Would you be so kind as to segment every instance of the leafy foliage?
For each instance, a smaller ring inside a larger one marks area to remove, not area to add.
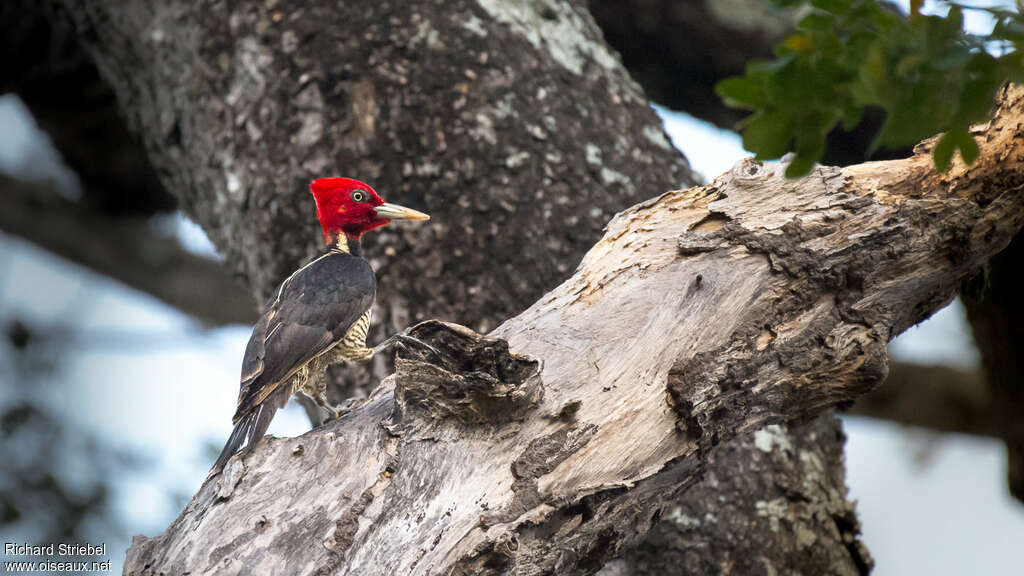
[[[935,167],[942,172],[948,169],[956,149],[967,164],[975,161],[979,150],[969,131],[970,124],[986,120],[998,88],[1008,80],[1018,82],[1024,78],[1024,25],[1019,2],[1016,10],[965,7],[952,2],[938,3],[949,8],[945,16],[922,14],[923,0],[913,0],[909,17],[876,0],[772,0],[776,6],[799,9],[803,15],[795,32],[775,48],[775,60],[749,62],[745,76],[725,79],[715,89],[728,105],[753,111],[740,125],[744,147],[762,159],[776,159],[792,149],[796,156],[786,171],[789,177],[805,175],[824,154],[826,135],[840,122],[846,131],[858,125],[864,107],[876,106],[885,110],[886,118],[870,149],[906,147],[940,132],[944,133],[934,150]],[[977,35],[964,32],[963,10],[982,10],[994,16],[996,24],[990,35]]]

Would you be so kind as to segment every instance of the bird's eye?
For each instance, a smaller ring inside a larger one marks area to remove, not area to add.
[[[358,189],[353,191],[351,195],[351,199],[355,202],[359,203],[364,202],[367,198],[367,193],[362,190]]]

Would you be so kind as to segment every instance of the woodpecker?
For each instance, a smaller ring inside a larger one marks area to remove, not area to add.
[[[237,406],[233,419],[234,428],[209,476],[216,475],[244,443],[250,451],[264,435],[276,411],[285,405],[293,393],[303,393],[337,417],[339,411],[327,403],[325,369],[336,362],[366,360],[391,343],[392,338],[375,348],[367,348],[365,342],[376,290],[376,277],[370,265],[361,255],[361,237],[367,232],[388,224],[392,220],[428,220],[429,216],[415,210],[384,202],[374,189],[363,182],[348,178],[333,177],[314,180],[310,185],[326,245],[325,251],[290,275],[273,293],[253,331],[244,353]]]

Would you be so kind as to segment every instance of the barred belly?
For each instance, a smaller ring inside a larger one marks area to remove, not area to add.
[[[370,354],[371,350],[366,347],[366,339],[371,320],[372,308],[363,314],[349,330],[341,341],[334,348],[331,352],[334,354],[335,358],[334,362],[341,361],[350,361],[361,360]]]
[[[365,343],[372,313],[372,309],[365,312],[334,347],[313,359],[297,371],[293,377],[291,384],[293,394],[300,391],[312,397],[324,394],[326,390],[326,370],[329,365],[341,362],[362,360],[372,354],[372,349],[366,347]]]

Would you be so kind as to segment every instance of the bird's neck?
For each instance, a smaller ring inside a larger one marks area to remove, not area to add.
[[[339,233],[335,238],[335,240],[331,247],[332,250],[336,250],[343,253],[355,256],[361,256],[361,246],[360,239],[356,237],[352,237],[343,233]]]

